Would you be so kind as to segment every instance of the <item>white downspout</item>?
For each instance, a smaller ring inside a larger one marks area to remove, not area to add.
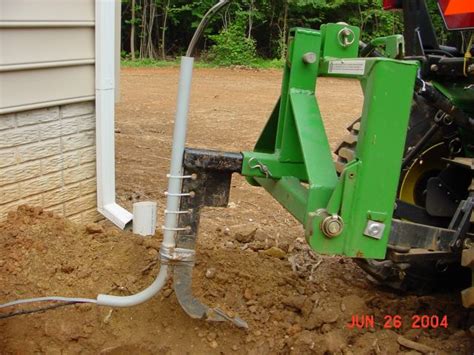
[[[114,129],[115,107],[115,81],[116,29],[115,23],[116,7],[115,0],[95,0],[95,21],[96,25],[95,32],[96,70],[96,151],[97,186],[97,209],[106,218],[122,229],[133,219],[133,215],[116,203],[115,194],[115,144]]]

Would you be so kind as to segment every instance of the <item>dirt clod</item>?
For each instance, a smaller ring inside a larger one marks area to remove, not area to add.
[[[303,295],[297,295],[295,296],[289,296],[283,299],[282,302],[285,305],[295,309],[301,312],[303,308],[307,299],[307,297]]]
[[[247,227],[246,229],[248,229],[243,231],[235,233],[235,238],[238,242],[243,243],[248,243],[254,240],[257,229],[253,228],[250,228],[250,232]]]
[[[206,338],[211,342],[217,339],[217,334],[214,332],[210,332],[208,333]]]
[[[87,225],[86,228],[87,233],[92,234],[96,234],[103,233],[104,231],[104,229],[102,225],[95,223],[91,223]]]
[[[276,258],[280,259],[284,259],[286,257],[286,253],[281,249],[277,247],[272,247],[268,249],[264,251],[263,250],[263,254]]]
[[[249,301],[253,299],[254,297],[254,296],[250,288],[246,288],[244,292],[244,293],[243,297],[244,295],[245,300]]]
[[[406,338],[402,336],[397,337],[397,342],[401,345],[407,348],[412,349],[421,353],[425,354],[436,353],[435,349],[431,347],[418,342],[413,341]]]
[[[137,239],[137,243],[138,243],[142,242],[145,247],[150,249],[154,249],[158,251],[160,250],[161,242],[161,240],[157,240],[159,239],[153,237],[149,238],[139,237],[138,235]]]
[[[205,274],[206,278],[211,279],[215,277],[216,276],[216,272],[217,272],[215,268],[211,268],[207,269]]]

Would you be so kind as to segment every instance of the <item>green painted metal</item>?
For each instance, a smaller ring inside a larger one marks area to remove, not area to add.
[[[298,220],[301,222],[306,218],[306,209],[308,197],[308,191],[301,183],[299,179],[291,176],[287,176],[280,179],[256,178],[256,181],[263,187],[280,203]]]
[[[322,45],[321,48],[322,55],[326,57],[343,58],[356,58],[358,55],[359,47],[360,29],[355,26],[344,25],[334,24],[325,24],[321,26]],[[350,30],[353,34],[353,40],[352,44],[347,46],[341,45],[339,35],[344,28]]]
[[[403,35],[390,35],[392,36],[380,37],[375,39],[371,41],[371,45],[378,47],[382,47],[385,53],[385,57],[395,59],[403,58],[405,54],[404,38]]]
[[[473,93],[474,87],[474,79],[472,76],[461,80],[457,79],[456,81],[448,82],[449,81],[442,82],[432,81],[431,84],[438,90],[451,100],[455,105],[470,115],[474,115],[474,97]],[[459,132],[461,136],[461,140],[464,148],[464,154],[468,157],[474,157],[474,148],[471,143],[474,141],[474,134],[470,131],[459,127]]]
[[[290,32],[289,50],[284,73],[280,98],[257,143],[253,152],[245,152],[242,172],[252,184],[262,186],[304,225],[308,242],[316,252],[328,254],[341,254],[354,257],[384,258],[395,200],[417,66],[415,62],[380,58],[358,59],[359,28],[337,24],[323,25],[320,31],[297,28]],[[364,102],[360,133],[354,161],[349,163],[341,176],[337,176],[322,118],[315,96],[317,76],[330,76],[354,78],[360,80],[364,91]],[[330,215],[340,215],[345,225],[339,237],[327,238],[321,230],[321,222]],[[363,234],[369,220],[385,224],[385,231],[379,240]]]
[[[474,97],[473,93],[474,87],[474,78],[470,77],[463,80],[458,80],[450,82],[444,82],[432,81],[431,83],[433,86],[447,97],[458,107],[470,114],[474,114]],[[469,86],[473,85],[473,87]]]

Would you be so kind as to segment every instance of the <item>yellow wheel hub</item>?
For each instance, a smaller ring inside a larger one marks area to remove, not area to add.
[[[442,160],[443,157],[448,157],[449,152],[444,142],[436,144],[427,149],[415,160],[402,177],[401,186],[399,190],[399,199],[408,203],[419,205],[420,203],[418,196],[420,196],[420,189],[424,189],[427,179],[445,168],[448,163]]]

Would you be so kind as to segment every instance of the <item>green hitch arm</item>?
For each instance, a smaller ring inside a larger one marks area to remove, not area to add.
[[[303,224],[308,242],[315,251],[325,254],[338,254],[352,257],[385,258],[390,230],[413,92],[418,64],[412,61],[401,61],[384,58],[358,58],[359,28],[351,26],[338,24],[322,25],[321,31],[296,28],[291,31],[289,41],[289,50],[284,72],[280,98],[255,147],[254,152],[244,152],[242,172],[252,184],[262,186],[296,218]],[[319,107],[315,97],[316,85],[318,76],[352,78],[360,81],[364,92],[364,100],[359,139],[353,161],[347,164],[343,173],[337,176]]]

